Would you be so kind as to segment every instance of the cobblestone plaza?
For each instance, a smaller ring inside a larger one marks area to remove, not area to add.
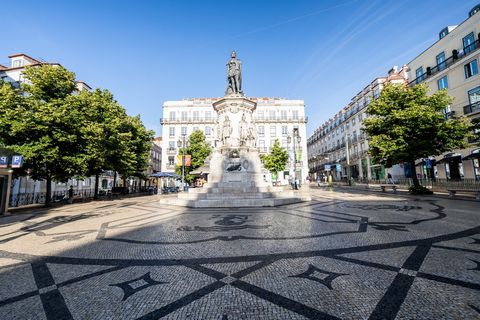
[[[480,319],[480,207],[478,202],[428,197],[311,189],[313,201],[274,208],[224,209],[192,209],[159,205],[157,196],[68,205],[47,211],[38,210],[0,218],[0,319],[326,319]]]

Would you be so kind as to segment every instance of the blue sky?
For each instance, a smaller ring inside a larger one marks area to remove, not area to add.
[[[480,0],[404,0],[259,1],[118,1],[27,1],[18,6],[10,2],[3,3],[2,26],[0,33],[0,64],[7,64],[9,54],[23,53],[52,62],[59,62],[93,87],[109,89],[130,114],[140,114],[145,125],[159,134],[162,101],[198,97],[217,97],[223,95],[226,83],[225,65],[232,50],[236,50],[243,63],[243,88],[247,96],[305,99],[308,122],[308,134],[349,102],[351,98],[376,77],[385,75],[392,66],[405,64],[437,40],[439,31],[445,26],[458,24],[467,18],[468,12]]]

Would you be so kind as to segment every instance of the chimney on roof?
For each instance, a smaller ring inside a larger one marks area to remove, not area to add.
[[[398,66],[393,66],[388,72],[388,74],[389,76],[393,74],[398,72]]]

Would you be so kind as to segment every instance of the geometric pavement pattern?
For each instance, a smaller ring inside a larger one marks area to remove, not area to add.
[[[66,206],[50,210],[0,217],[0,319],[444,319],[480,319],[480,213],[478,202],[427,197],[417,198],[409,196],[312,189],[312,202],[269,208],[194,209],[160,205],[156,196]]]

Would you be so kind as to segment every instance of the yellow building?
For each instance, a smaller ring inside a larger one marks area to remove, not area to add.
[[[411,73],[409,86],[425,82],[429,87],[431,93],[443,89],[447,90],[447,94],[455,99],[445,111],[445,117],[460,116],[464,115],[472,119],[480,117],[480,76],[479,72],[480,56],[480,5],[476,5],[469,13],[468,18],[457,26],[449,26],[439,31],[439,40],[433,44],[407,64]],[[464,179],[480,179],[479,151],[478,142],[476,145],[470,140],[469,148],[454,151],[436,157],[435,161],[419,161],[416,174],[424,178],[428,171],[424,163],[434,163],[432,170],[437,177],[455,180]]]

